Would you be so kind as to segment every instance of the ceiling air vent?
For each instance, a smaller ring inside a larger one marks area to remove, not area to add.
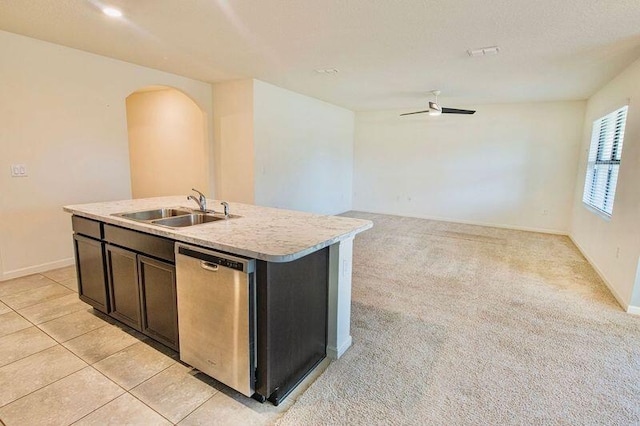
[[[315,72],[321,74],[336,74],[340,71],[338,69],[334,68],[330,68],[326,69],[316,69]]]
[[[467,50],[468,55],[471,57],[489,56],[498,54],[500,50],[498,46],[491,46],[489,47],[485,47]]]

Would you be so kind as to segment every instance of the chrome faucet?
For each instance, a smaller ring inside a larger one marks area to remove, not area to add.
[[[199,194],[199,197],[197,198],[193,195],[186,196],[188,200],[192,200],[199,204],[199,211],[205,212],[207,211],[206,200],[206,196],[201,192],[193,188],[192,189],[193,191]]]
[[[224,211],[224,215],[225,219],[229,219],[229,204],[226,202],[225,201],[221,202],[222,207],[223,205]]]

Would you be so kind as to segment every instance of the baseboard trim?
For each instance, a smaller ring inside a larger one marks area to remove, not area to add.
[[[628,305],[620,295],[614,288],[604,274],[597,265],[581,246],[570,234],[568,236],[576,247],[596,272],[605,284],[621,307],[624,310],[629,313],[633,313],[629,310],[634,307]],[[638,314],[640,314],[640,308],[635,308],[638,309]]]
[[[75,264],[74,258],[69,258],[60,260],[41,264],[24,268],[14,270],[2,273],[0,277],[0,281],[8,280],[42,272],[45,272],[49,270],[70,266]]]
[[[439,221],[451,223],[457,223],[469,225],[506,229],[522,231],[568,236],[569,235],[568,231],[555,230],[551,229],[519,226],[472,221],[463,220],[448,218],[430,216],[407,214],[394,213],[382,211],[362,210],[353,208],[352,212],[358,212],[380,214],[395,216],[416,218],[421,219]]]
[[[636,306],[629,305],[626,311],[627,313],[635,315],[640,315],[640,307]]]
[[[349,349],[352,344],[352,336],[350,336],[340,345],[339,349],[331,346],[327,346],[326,351],[328,357],[333,360],[338,359]]]

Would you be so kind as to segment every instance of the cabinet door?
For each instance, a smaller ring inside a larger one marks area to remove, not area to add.
[[[142,306],[142,332],[177,351],[178,348],[178,325],[176,291],[175,272],[175,266],[170,264],[139,255],[138,260]]]
[[[141,328],[140,291],[139,293],[137,256],[135,252],[106,244],[106,249],[108,284],[109,282],[110,304],[111,304],[109,314],[116,319],[140,331]]]
[[[98,310],[107,313],[108,311],[108,295],[105,274],[104,247],[104,243],[85,237],[75,234],[74,239],[75,254],[78,282],[78,290],[80,299],[91,305]]]

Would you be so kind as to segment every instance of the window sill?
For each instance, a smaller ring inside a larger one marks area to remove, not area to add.
[[[611,222],[611,216],[595,208],[588,204],[583,202],[583,206],[588,210],[607,222]]]

